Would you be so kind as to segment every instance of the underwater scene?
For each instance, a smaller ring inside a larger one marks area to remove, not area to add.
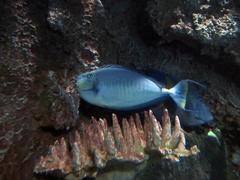
[[[44,0],[40,1],[20,0],[0,0],[0,163],[0,180],[177,180],[240,180],[240,174],[240,0],[235,0],[122,0]]]

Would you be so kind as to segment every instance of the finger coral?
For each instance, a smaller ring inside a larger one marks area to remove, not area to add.
[[[99,170],[103,170],[110,164],[121,165],[123,163],[128,163],[136,165],[141,163],[146,160],[152,155],[158,155],[163,158],[171,159],[173,161],[179,161],[180,157],[195,155],[199,152],[197,146],[193,146],[189,150],[185,148],[185,137],[182,129],[181,128],[179,119],[176,115],[175,122],[175,127],[171,130],[171,124],[169,115],[167,110],[164,111],[161,124],[156,119],[151,110],[144,113],[144,117],[143,124],[138,114],[128,119],[123,119],[121,126],[117,117],[114,113],[112,116],[112,126],[109,126],[106,119],[101,119],[97,120],[93,118],[89,123],[85,122],[82,122],[80,130],[75,132],[69,139],[69,150],[63,137],[60,141],[56,141],[53,146],[51,146],[48,155],[41,157],[39,161],[34,168],[34,172],[38,174],[49,174],[59,172],[63,175],[66,175],[70,173],[78,177],[82,177],[96,175]]]

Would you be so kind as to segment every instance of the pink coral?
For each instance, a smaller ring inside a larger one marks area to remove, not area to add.
[[[179,157],[193,155],[199,152],[198,148],[194,146],[189,150],[185,148],[185,137],[182,129],[181,128],[179,119],[176,115],[175,122],[175,126],[172,133],[170,118],[167,110],[165,110],[162,119],[162,125],[156,119],[151,110],[144,113],[144,124],[142,125],[139,115],[137,113],[134,118],[124,119],[122,121],[122,127],[120,126],[118,118],[114,113],[112,116],[112,127],[108,126],[106,119],[99,119],[99,121],[93,118],[89,123],[83,122],[81,126],[80,131],[76,131],[73,136],[69,141],[72,150],[68,150],[64,139],[61,139],[60,144],[57,140],[54,145],[50,147],[50,151],[48,155],[44,157],[41,157],[34,170],[35,173],[50,173],[54,171],[58,171],[64,174],[72,173],[76,176],[82,177],[95,174],[100,169],[104,169],[110,161],[120,163],[127,162],[135,164],[139,164],[148,158],[153,152],[158,154],[164,158],[170,159],[174,161],[179,161]]]

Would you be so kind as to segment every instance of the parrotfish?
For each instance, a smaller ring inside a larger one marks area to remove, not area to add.
[[[195,105],[192,100],[198,100],[193,98],[192,99],[192,94],[189,90],[194,87],[199,88],[203,87],[200,83],[190,80],[183,80],[179,81],[176,85],[171,88],[166,88],[164,84],[154,78],[153,78],[138,71],[130,69],[126,67],[118,65],[109,65],[97,69],[93,71],[81,74],[77,77],[76,84],[78,90],[80,94],[80,97],[90,104],[101,107],[115,110],[126,111],[148,108],[152,106],[162,102],[170,97],[175,102],[177,106],[184,111],[189,112],[197,112],[201,111]]]

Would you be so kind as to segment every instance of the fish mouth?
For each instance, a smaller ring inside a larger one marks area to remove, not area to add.
[[[87,78],[82,77],[78,79],[76,83],[76,85],[79,91],[84,91],[89,90],[93,88],[93,82],[92,81],[87,79]]]
[[[77,85],[80,86],[83,84],[83,80],[79,78],[78,78],[76,82]]]
[[[76,82],[77,87],[80,89],[82,89],[86,83],[86,79],[84,79],[81,77],[79,77]]]

